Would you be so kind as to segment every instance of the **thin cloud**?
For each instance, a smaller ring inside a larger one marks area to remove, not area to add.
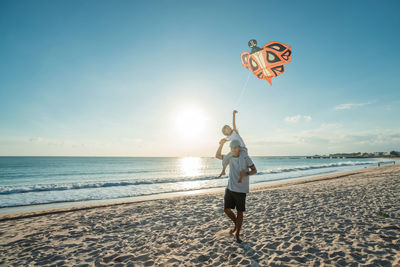
[[[312,119],[312,117],[308,115],[303,115],[297,114],[299,115],[285,117],[284,121],[291,123],[297,123],[302,120],[307,121],[311,121]]]
[[[371,102],[367,102],[365,103],[347,103],[338,105],[333,108],[335,110],[346,110],[360,107],[371,104]]]
[[[400,138],[400,128],[388,130],[376,130],[352,131],[341,125],[336,123],[323,123],[318,127],[313,129],[301,131],[294,131],[269,133],[269,136],[255,140],[249,140],[247,145],[252,149],[254,155],[264,155],[268,153],[272,155],[302,155],[325,154],[343,152],[369,152],[399,150]]]

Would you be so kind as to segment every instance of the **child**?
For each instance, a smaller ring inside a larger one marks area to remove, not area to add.
[[[243,140],[239,134],[237,129],[236,126],[236,119],[235,117],[238,112],[239,111],[234,110],[233,113],[233,129],[228,125],[223,126],[222,131],[222,132],[226,137],[225,139],[229,141],[238,140],[240,143],[240,152],[242,155],[243,156],[247,156],[248,154],[248,152]],[[220,173],[219,177],[226,175],[225,171],[227,166],[223,164],[223,168],[221,174]],[[230,154],[229,152],[228,156]]]

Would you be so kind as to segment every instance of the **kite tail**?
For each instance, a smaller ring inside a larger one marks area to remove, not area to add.
[[[272,86],[272,76],[267,76],[266,79],[271,86]]]

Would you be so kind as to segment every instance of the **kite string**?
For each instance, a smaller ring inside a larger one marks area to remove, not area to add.
[[[247,85],[249,81],[250,75],[251,73],[249,72],[248,76],[246,80],[246,81],[243,86],[240,94],[236,102],[235,107],[237,110],[239,106],[239,105],[244,94],[247,88]]]

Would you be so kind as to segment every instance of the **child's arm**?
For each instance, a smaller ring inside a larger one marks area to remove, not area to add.
[[[237,134],[238,132],[236,125],[236,113],[238,113],[237,109],[236,111],[235,109],[233,112],[233,129]]]
[[[225,143],[226,142],[228,141],[224,138],[225,139],[221,139],[219,143],[220,144],[218,149],[216,153],[216,158],[221,160],[223,159],[222,154],[222,149]]]

